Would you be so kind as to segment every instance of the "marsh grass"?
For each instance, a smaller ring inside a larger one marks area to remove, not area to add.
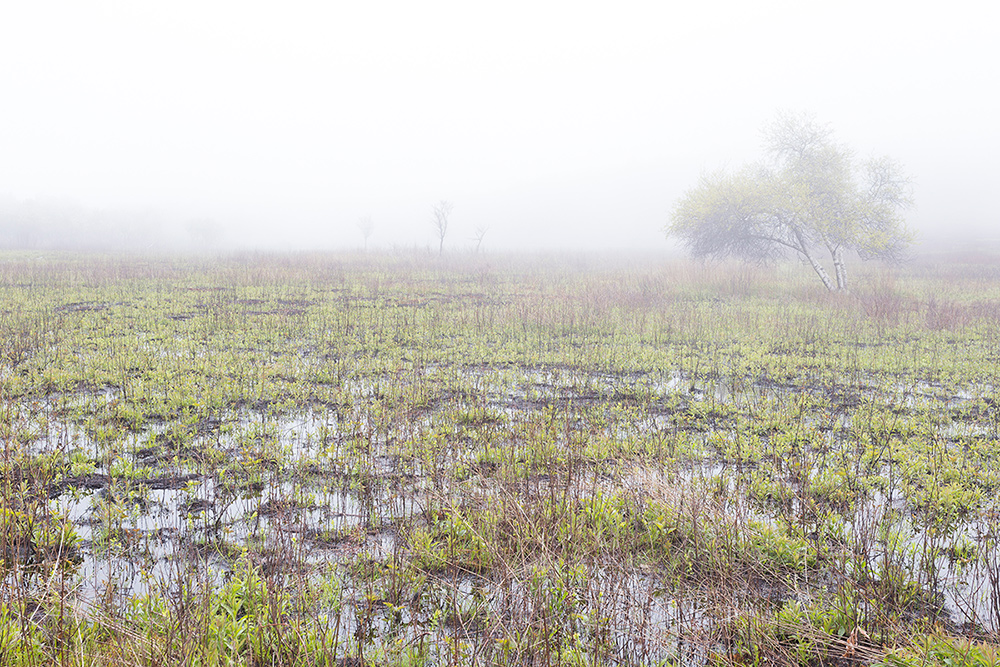
[[[995,664],[1000,618],[998,411],[1000,284],[990,262],[957,257],[861,274],[855,297],[823,294],[795,269],[699,264],[631,257],[507,256],[254,255],[202,258],[8,255],[0,273],[0,576],[0,665],[359,665],[848,664]]]

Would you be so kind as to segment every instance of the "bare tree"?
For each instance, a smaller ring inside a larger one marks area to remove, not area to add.
[[[485,225],[477,225],[475,229],[475,233],[472,239],[476,242],[475,248],[475,252],[478,253],[480,249],[481,244],[486,234],[489,230],[489,226]]]
[[[362,234],[364,239],[364,248],[366,252],[368,241],[374,230],[374,225],[371,216],[365,216],[360,218],[357,224],[358,228]]]
[[[448,230],[449,218],[453,207],[450,202],[443,200],[433,207],[433,211],[432,224],[439,239],[439,253],[443,253],[443,243]]]

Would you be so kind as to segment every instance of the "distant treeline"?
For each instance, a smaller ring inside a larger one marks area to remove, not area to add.
[[[169,224],[156,212],[89,209],[69,200],[53,199],[38,199],[20,200],[0,197],[0,249],[26,249],[141,250],[168,249],[217,246],[221,239],[221,230],[216,223],[206,220],[195,220],[183,225]]]

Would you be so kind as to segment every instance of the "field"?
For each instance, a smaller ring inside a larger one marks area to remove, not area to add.
[[[0,263],[0,665],[415,665],[1000,664],[1000,261],[987,257],[924,259],[902,267],[860,266],[853,295],[828,295],[803,266],[762,268],[634,257],[379,254],[230,256],[209,258],[5,254]]]

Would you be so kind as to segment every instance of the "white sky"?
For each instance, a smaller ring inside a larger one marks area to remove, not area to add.
[[[167,221],[214,218],[241,242],[289,247],[360,246],[359,217],[373,217],[373,245],[430,245],[430,207],[443,198],[455,206],[446,247],[468,246],[476,225],[489,225],[484,248],[666,248],[662,230],[674,202],[706,170],[739,165],[760,155],[760,128],[780,110],[811,110],[861,155],[890,154],[914,177],[917,206],[908,219],[929,238],[959,229],[1000,237],[1000,219],[991,196],[1000,181],[1000,12],[994,2],[519,2],[405,2],[19,1],[0,0],[0,195],[17,198],[68,197],[87,207],[158,210]]]

